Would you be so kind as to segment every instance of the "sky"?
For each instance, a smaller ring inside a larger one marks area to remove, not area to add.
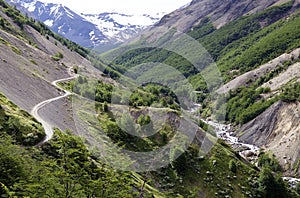
[[[120,12],[126,14],[155,14],[160,12],[169,13],[183,6],[192,1],[193,0],[39,0],[43,2],[57,3],[62,4],[68,7],[73,10],[78,11],[82,13],[93,14],[98,14],[104,12],[113,12],[111,11]]]

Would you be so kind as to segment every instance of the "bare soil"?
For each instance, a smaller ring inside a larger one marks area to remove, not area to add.
[[[270,151],[275,154],[275,155],[286,172],[287,175],[293,175],[293,169],[298,165],[299,167],[298,161],[300,158],[300,114],[300,102],[288,103],[280,101],[273,105],[263,113],[253,120],[246,124],[240,129],[239,133],[240,139],[248,143],[264,148],[268,151]],[[300,176],[300,170],[298,169],[297,175]]]
[[[289,61],[297,59],[300,55],[300,48],[297,48],[290,53],[286,53],[274,59],[263,65],[262,65],[256,69],[250,71],[238,77],[227,83],[217,90],[217,93],[221,94],[225,94],[229,92],[229,90],[234,90],[242,86],[246,86],[250,83],[267,74],[271,71],[278,67],[282,66],[282,65],[285,61]]]
[[[294,79],[300,79],[300,63],[298,62],[289,67],[286,71],[279,74],[278,76],[263,84],[262,87],[270,87],[271,91],[275,91],[279,89],[285,85],[289,82]]]

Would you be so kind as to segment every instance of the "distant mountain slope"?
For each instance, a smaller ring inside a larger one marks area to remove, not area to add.
[[[54,31],[59,34],[83,46],[91,48],[98,45],[109,45],[124,42],[126,39],[131,38],[149,25],[151,25],[158,21],[163,15],[159,14],[153,17],[145,14],[143,15],[127,15],[119,13],[84,14],[74,12],[70,9],[62,4],[44,3],[42,1],[32,0],[27,0],[23,1],[19,0],[7,0],[10,4],[14,5],[23,12],[44,23]]]
[[[271,7],[259,13],[241,17],[236,20],[229,22],[217,30],[212,19],[209,15],[204,17],[201,15],[197,16],[201,22],[197,26],[191,27],[186,23],[181,22],[180,25],[187,25],[185,33],[197,40],[209,53],[217,64],[224,77],[224,81],[228,81],[237,76],[253,69],[259,65],[279,56],[289,49],[299,48],[298,41],[299,27],[298,29],[299,19],[296,11],[293,15],[295,9],[300,5],[297,1],[291,1],[288,3]],[[168,53],[164,53],[156,49],[150,51],[146,49],[138,51],[134,57],[125,55],[116,61],[119,70],[124,70],[124,67],[131,67],[131,65],[145,61],[154,61],[158,59],[162,62],[172,65],[177,68],[186,76],[190,77],[197,90],[205,89],[202,77],[196,72],[192,65],[186,62],[179,57]],[[141,44],[146,37],[146,42],[152,42],[158,39],[169,30],[172,30],[172,22],[174,18],[166,18],[161,20],[158,24],[154,26],[148,31],[144,32],[140,38]],[[192,9],[194,4],[174,12],[167,16],[187,9]],[[180,20],[185,20],[186,16],[182,14]],[[161,25],[164,29],[161,31]],[[163,26],[164,20],[166,24]]]
[[[87,51],[78,45],[51,32],[45,25],[24,16],[19,12],[0,1],[0,49],[1,53],[0,58],[0,91],[22,109],[28,112],[37,104],[47,99],[56,97],[61,95],[61,92],[51,85],[52,81],[69,76],[68,71],[68,67],[77,66],[81,64]],[[49,115],[49,111],[46,116],[55,117],[56,121],[55,126],[62,129],[71,128],[69,124],[69,119],[63,117],[67,111],[67,107],[62,105],[61,112],[57,115]],[[64,57],[58,60],[53,57],[60,54]],[[62,99],[61,104],[64,104]],[[81,53],[80,56],[77,52]]]
[[[85,20],[79,15],[68,8],[60,4],[46,3],[34,0],[18,1],[13,0],[8,2],[17,6],[16,7],[39,21],[43,22],[55,32],[83,46],[90,47],[102,43],[109,42],[109,38],[108,38],[93,24]]]
[[[210,18],[216,28],[219,28],[223,26],[227,23],[236,19],[243,16],[260,12],[271,6],[278,5],[288,2],[290,0],[245,0],[241,1],[237,0],[228,0],[224,1],[214,0],[193,0],[190,5],[164,16],[157,26],[174,27],[183,32],[190,30],[193,27],[199,25],[199,24],[203,18],[208,17]]]
[[[117,42],[123,42],[123,41],[133,37],[147,27],[159,21],[163,14],[161,12],[155,16],[151,16],[146,14],[140,15],[132,15],[117,13],[102,13],[100,14],[81,14],[86,20],[96,25],[99,30],[106,36],[117,40]]]
[[[295,56],[291,52],[300,47],[300,0],[284,1],[237,1],[233,0],[227,1],[203,0],[201,1],[194,1],[188,6],[167,15],[155,26],[140,39],[141,43],[164,41],[169,36],[166,32],[175,28],[191,36],[203,46],[214,59],[221,73],[224,82],[231,82],[224,86],[228,91],[219,91],[227,94],[221,95],[219,102],[212,101],[202,74],[196,71],[194,66],[179,56],[166,50],[144,48],[129,52],[115,61],[116,67],[121,71],[146,62],[157,61],[172,66],[189,79],[195,90],[199,91],[198,96],[198,102],[204,106],[199,109],[201,116],[218,119],[218,111],[226,110],[225,121],[233,124],[238,128],[244,124],[250,122],[247,126],[247,130],[243,139],[249,143],[258,144],[258,146],[273,146],[265,150],[271,151],[280,158],[281,164],[299,167],[296,160],[299,156],[299,149],[290,154],[279,150],[285,147],[276,145],[287,141],[284,146],[290,143],[292,148],[299,146],[299,133],[293,133],[298,129],[297,118],[293,123],[294,127],[288,128],[292,115],[285,121],[284,116],[278,115],[288,130],[280,134],[281,129],[272,130],[273,125],[280,126],[272,119],[264,126],[269,132],[262,131],[263,117],[267,117],[268,113],[262,113],[273,104],[280,101],[287,101],[286,105],[293,108],[293,102],[300,101],[299,90],[299,77],[291,73],[288,82],[282,83],[279,89],[274,90],[268,87],[260,87],[265,83],[273,83],[272,79],[291,68],[294,64],[299,65],[299,55]],[[262,137],[260,141],[270,134],[280,139],[286,135],[294,136],[290,142],[284,138],[274,141],[271,137],[270,142],[262,142],[255,141]],[[284,164],[283,156],[293,159]],[[214,118],[213,112],[215,108],[219,108]],[[264,64],[263,68],[254,70]],[[285,170],[290,171],[287,167]],[[216,86],[216,90],[220,87]]]

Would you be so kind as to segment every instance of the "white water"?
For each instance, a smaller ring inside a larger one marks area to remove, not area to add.
[[[203,120],[202,121],[208,124],[213,127],[216,131],[216,133],[217,137],[223,139],[227,144],[231,145],[234,149],[241,150],[239,153],[242,157],[248,160],[256,161],[260,150],[260,148],[254,145],[244,143],[239,140],[238,137],[234,136],[232,132],[231,131],[231,126],[218,123],[215,122],[210,120],[209,121]]]
[[[287,181],[292,188],[296,188],[297,183],[299,183],[300,181],[300,179],[291,177],[283,177],[283,180]]]
[[[230,125],[221,124],[213,121],[211,120],[207,120],[201,119],[201,120],[215,129],[217,137],[223,139],[227,144],[231,145],[234,149],[238,150],[242,150],[239,153],[240,156],[249,161],[256,162],[257,162],[258,157],[260,150],[260,148],[254,145],[244,143],[240,141],[238,137],[234,136]],[[292,188],[295,188],[298,182],[299,183],[300,182],[300,178],[287,177],[283,177],[283,180],[287,181]],[[200,105],[195,103],[195,107],[189,112],[193,113],[196,112]]]

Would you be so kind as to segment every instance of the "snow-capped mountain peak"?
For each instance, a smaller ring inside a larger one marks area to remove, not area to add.
[[[159,21],[162,17],[164,13],[159,13],[154,16],[146,14],[133,15],[113,12],[108,12],[97,14],[86,14],[78,13],[61,4],[47,3],[42,0],[7,0],[8,3],[15,5],[18,9],[32,17],[44,23],[55,32],[85,47],[93,47],[100,44],[111,44],[120,43],[134,36],[147,27]]]
[[[146,14],[134,15],[123,14],[114,12],[110,13],[92,14],[82,14],[80,15],[88,21],[96,25],[99,30],[107,37],[116,39],[121,42],[130,38],[141,31],[142,30],[160,20],[160,19],[163,14],[158,14],[154,17],[151,16]]]

